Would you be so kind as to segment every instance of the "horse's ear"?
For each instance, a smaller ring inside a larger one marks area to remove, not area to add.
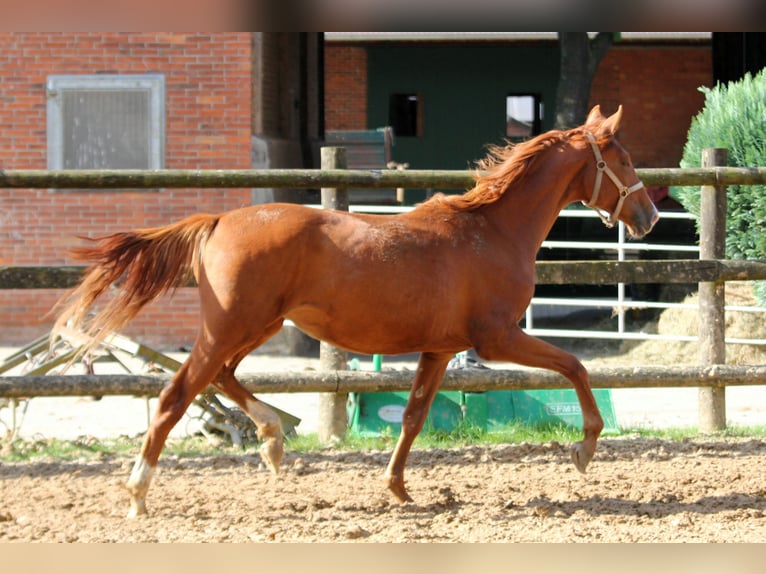
[[[622,116],[622,106],[620,105],[615,113],[604,120],[599,129],[601,134],[608,137],[616,135],[619,129]]]
[[[585,125],[589,125],[601,123],[605,119],[602,113],[599,105],[595,105],[589,113],[586,120]]]

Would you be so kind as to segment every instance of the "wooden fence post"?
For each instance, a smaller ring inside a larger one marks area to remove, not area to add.
[[[725,339],[725,281],[699,282],[699,325],[700,359],[702,365],[724,364],[726,360]],[[727,200],[726,195],[726,186],[718,185],[701,185],[700,212],[700,259],[725,259],[726,221]],[[711,433],[724,430],[726,426],[725,385],[699,388],[698,412],[700,433]],[[702,151],[702,167],[726,166],[728,153],[726,149],[716,148],[707,148]]]
[[[339,439],[345,436],[348,422],[346,408],[348,393],[319,393],[319,411],[318,432],[319,440],[325,444]],[[323,341],[320,344],[320,369],[325,370],[335,371],[347,369],[347,353]],[[323,209],[349,210],[349,194],[347,189],[321,188],[321,201]],[[322,147],[321,152],[321,169],[345,169],[347,164],[345,147]]]

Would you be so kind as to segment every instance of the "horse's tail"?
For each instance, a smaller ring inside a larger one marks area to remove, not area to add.
[[[197,278],[203,245],[218,223],[220,215],[196,214],[171,225],[111,234],[91,240],[94,244],[72,250],[73,258],[90,262],[79,285],[63,296],[54,309],[59,313],[51,334],[53,338],[68,328],[83,331],[88,337],[78,353],[78,357],[92,350],[109,334],[118,332],[137,315],[143,307],[167,292],[187,282],[193,274]],[[103,293],[116,284],[116,292],[93,317],[87,317],[90,309]]]

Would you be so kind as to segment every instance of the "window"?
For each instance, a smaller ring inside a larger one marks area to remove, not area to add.
[[[395,137],[406,136],[423,136],[422,105],[422,99],[420,95],[408,93],[410,94],[392,94],[389,99],[389,124],[393,129]]]
[[[541,126],[543,115],[543,108],[541,96],[534,94],[507,95],[506,102],[506,136],[512,139],[522,139],[531,137],[541,133]]]
[[[164,76],[153,74],[141,75],[56,75],[47,77],[47,148],[49,169],[159,169],[164,166],[165,114],[165,91]]]

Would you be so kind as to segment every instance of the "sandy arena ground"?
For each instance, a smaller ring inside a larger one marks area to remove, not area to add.
[[[569,461],[568,448],[562,444],[481,446],[456,449],[414,450],[408,464],[407,485],[416,502],[400,506],[381,486],[381,476],[390,453],[328,451],[302,456],[287,454],[282,474],[276,479],[263,469],[256,454],[163,458],[148,498],[150,516],[134,520],[126,520],[127,496],[121,486],[130,471],[132,460],[108,456],[98,462],[41,462],[0,465],[0,542],[255,542],[314,541],[425,542],[449,541],[472,542],[761,542],[766,539],[766,491],[763,478],[766,444],[761,440],[727,440],[675,442],[638,439],[604,439],[587,475],[580,475]]]
[[[762,440],[701,439],[678,442],[633,438],[603,439],[587,475],[578,474],[569,460],[567,444],[478,446],[456,449],[414,450],[407,466],[407,485],[416,503],[398,505],[382,486],[382,475],[391,451],[358,453],[331,449],[307,456],[287,453],[282,474],[275,479],[262,466],[253,448],[242,454],[182,458],[163,456],[148,498],[149,517],[126,521],[127,495],[122,486],[132,467],[132,457],[106,455],[98,462],[50,460],[28,464],[0,464],[0,541],[141,542],[384,541],[420,542],[435,541],[618,541],[761,542],[766,539],[766,483],[763,479],[766,445]],[[32,399],[21,428],[21,436],[57,438],[134,436],[146,429],[147,405],[141,398],[106,397],[96,402],[90,399]],[[613,401],[620,426],[694,426],[697,414],[696,390],[614,390]],[[737,424],[766,424],[766,401],[762,387],[742,387],[727,391],[728,420]],[[317,395],[272,395],[261,398],[303,419],[298,432],[316,431]],[[267,370],[318,368],[318,360],[261,355],[249,357],[242,368]],[[190,415],[175,428],[175,437],[193,431],[199,421]],[[414,369],[414,363],[386,361],[385,367]]]

